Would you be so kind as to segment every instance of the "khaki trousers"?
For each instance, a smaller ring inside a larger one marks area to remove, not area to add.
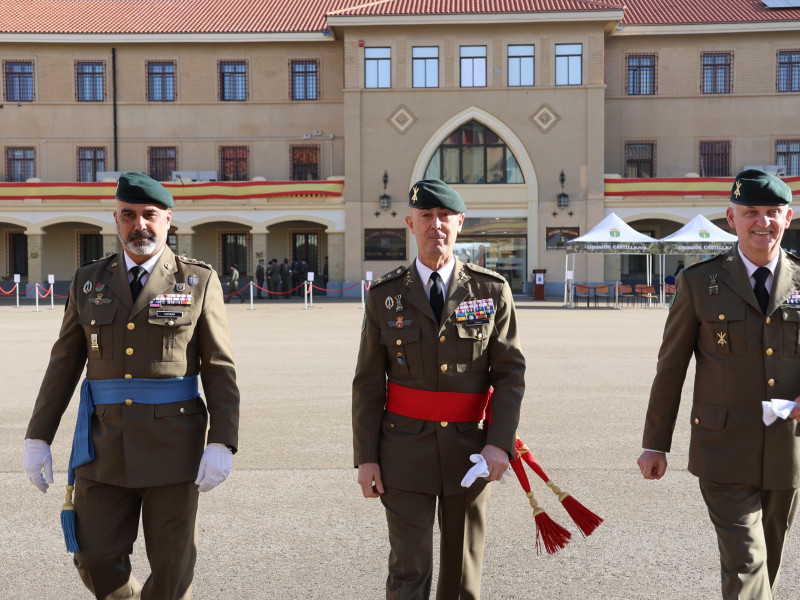
[[[136,599],[149,600],[189,600],[197,549],[196,519],[199,493],[193,482],[139,489],[125,488],[77,478],[75,488],[75,503],[79,552],[75,554],[74,561],[83,582],[97,599],[110,600]],[[140,513],[151,572],[143,587],[131,573],[130,555],[137,537]]]
[[[478,600],[480,596],[482,557],[485,543],[486,513],[490,491],[484,480],[479,480],[462,494],[437,496],[387,488],[381,499],[386,511],[390,542],[389,571],[386,587],[386,600],[428,600],[432,584],[433,552],[432,548],[434,516],[437,512],[441,536],[440,553],[440,567],[436,596],[437,600]]]
[[[720,553],[722,594],[725,600],[769,600],[774,598],[786,537],[793,524],[798,507],[798,493],[797,489],[767,490],[748,486],[716,483],[700,479],[700,488],[716,531]]]

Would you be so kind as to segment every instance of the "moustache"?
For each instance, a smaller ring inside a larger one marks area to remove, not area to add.
[[[155,235],[151,232],[145,230],[138,232],[133,232],[129,235],[128,240],[129,242],[133,242],[141,240],[151,241],[155,241]]]

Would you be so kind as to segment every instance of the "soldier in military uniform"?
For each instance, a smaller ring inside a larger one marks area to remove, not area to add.
[[[697,478],[717,534],[721,561],[722,596],[726,599],[773,599],[785,538],[796,516],[800,480],[800,408],[791,412],[767,427],[762,403],[778,399],[796,400],[800,391],[800,258],[782,250],[779,244],[792,216],[790,188],[781,180],[760,170],[749,169],[737,175],[733,186],[726,218],[735,230],[739,241],[734,248],[711,259],[685,268],[677,277],[677,290],[667,319],[644,427],[643,450],[638,463],[645,479],[659,479],[664,475],[688,364],[693,354],[696,361],[688,468]]]
[[[265,277],[266,273],[265,272],[264,259],[259,259],[258,265],[256,269],[257,296],[258,300],[262,298],[262,291],[264,288]]]
[[[53,481],[50,445],[83,370],[87,366],[70,466],[70,484],[74,478],[74,510],[63,513],[77,516],[73,542],[65,525],[66,540],[82,580],[96,598],[189,599],[196,556],[196,518],[199,492],[208,491],[226,479],[237,444],[239,397],[221,285],[212,267],[193,259],[175,256],[166,243],[174,200],[163,186],[141,173],[125,173],[119,178],[114,216],[124,252],[80,267],[74,276],[59,336],[54,346],[26,434],[23,464],[30,481],[44,493]],[[140,513],[152,572],[142,587],[132,574],[129,556],[137,536]],[[205,401],[198,394],[198,374],[202,379]]]
[[[376,281],[367,295],[366,311],[353,387],[352,413],[355,463],[364,497],[381,499],[386,511],[391,549],[386,590],[387,598],[428,599],[432,580],[432,530],[437,510],[441,534],[440,565],[437,593],[438,599],[479,598],[481,565],[485,536],[485,511],[489,494],[488,481],[498,480],[505,473],[512,455],[524,388],[524,363],[510,286],[499,274],[476,265],[461,263],[452,252],[464,220],[465,206],[457,192],[438,179],[416,182],[410,193],[410,214],[405,220],[417,243],[418,257],[410,266],[399,268]],[[471,455],[481,453],[487,464],[488,476],[466,489],[459,484],[472,465]],[[491,410],[487,405],[492,387]]]

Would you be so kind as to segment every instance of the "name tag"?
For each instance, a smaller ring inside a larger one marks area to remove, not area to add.
[[[183,317],[184,313],[181,311],[157,311],[156,314],[157,317],[172,318]]]

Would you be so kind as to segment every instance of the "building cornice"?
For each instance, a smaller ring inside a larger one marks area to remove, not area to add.
[[[403,26],[442,25],[485,25],[530,23],[579,22],[599,22],[620,21],[623,17],[623,10],[609,10],[607,11],[573,11],[522,13],[443,14],[427,15],[345,15],[327,14],[328,25],[334,27]]]
[[[334,36],[321,32],[289,32],[285,33],[192,33],[144,34],[124,33],[118,34],[106,33],[84,34],[34,33],[0,33],[0,43],[64,44],[115,44],[202,43],[243,43],[328,42],[335,41]]]
[[[642,25],[628,25],[623,23],[609,33],[614,37],[627,36],[692,35],[757,33],[796,32],[800,29],[800,21],[762,21],[760,22],[712,23],[694,24]]]

